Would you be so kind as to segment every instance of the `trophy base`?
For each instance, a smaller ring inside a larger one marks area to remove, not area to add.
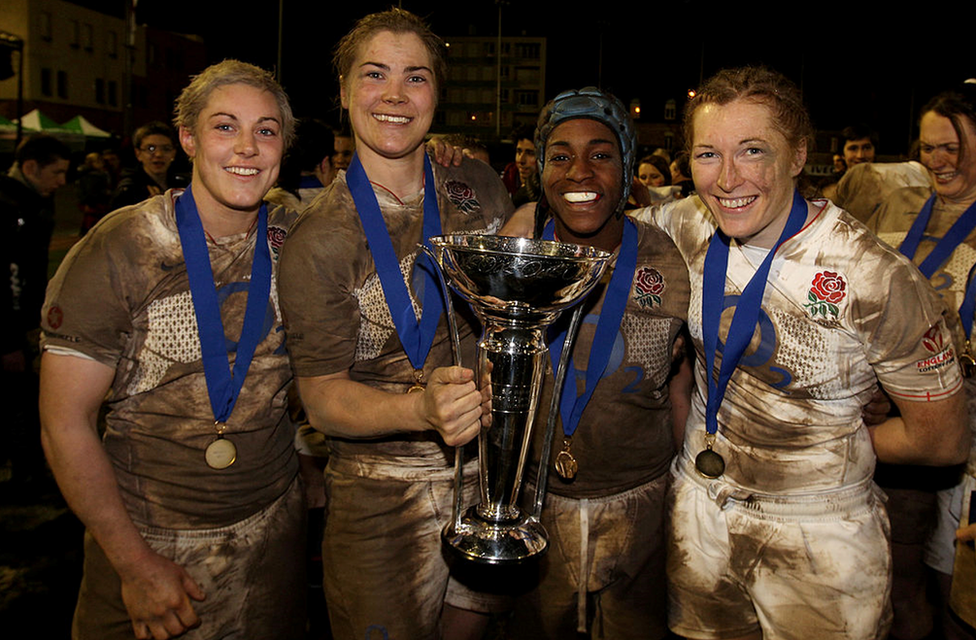
[[[477,514],[477,507],[472,507],[462,516],[460,526],[456,526],[453,521],[442,530],[442,539],[449,549],[462,558],[480,564],[494,565],[507,564],[517,564],[544,554],[548,548],[548,537],[544,526],[534,518],[525,514],[514,520],[507,522],[497,523],[484,519]]]

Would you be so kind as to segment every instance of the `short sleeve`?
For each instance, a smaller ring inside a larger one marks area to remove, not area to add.
[[[888,269],[887,286],[879,288],[880,299],[863,301],[859,315],[867,349],[867,359],[874,369],[882,385],[889,394],[910,401],[933,401],[943,399],[957,392],[963,386],[951,330],[947,325],[943,303],[921,274],[905,260],[896,258],[897,263]]]
[[[131,334],[133,315],[125,296],[131,285],[119,270],[110,233],[100,233],[108,227],[103,226],[89,234],[72,248],[48,286],[46,298],[41,313],[42,349],[56,347],[81,353],[101,363],[114,368],[122,355],[126,337]]]
[[[289,353],[296,376],[313,377],[346,371],[354,365],[360,318],[359,302],[354,294],[357,265],[366,249],[362,233],[346,228],[334,213],[331,200],[320,198],[292,229],[282,249],[278,287]]]

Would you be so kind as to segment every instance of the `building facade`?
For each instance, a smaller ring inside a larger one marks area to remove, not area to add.
[[[205,49],[201,39],[135,26],[129,35],[124,18],[94,11],[60,0],[3,0],[0,4],[0,29],[24,39],[24,114],[37,108],[56,122],[62,123],[80,114],[102,129],[122,135],[125,124],[124,112],[131,92],[132,122],[136,125],[151,119],[171,120],[173,98],[187,82],[189,75],[205,68]],[[16,118],[17,76],[0,82],[0,115],[11,119]]]
[[[447,38],[449,62],[447,86],[441,97],[437,117],[437,131],[474,135],[485,142],[507,138],[514,127],[524,123],[534,125],[545,100],[546,39],[538,37],[488,37],[466,36]]]

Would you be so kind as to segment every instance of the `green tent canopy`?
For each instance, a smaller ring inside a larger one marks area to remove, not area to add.
[[[78,115],[63,124],[60,127],[74,132],[83,134],[86,138],[110,138],[111,134],[99,128],[94,125],[81,115]]]

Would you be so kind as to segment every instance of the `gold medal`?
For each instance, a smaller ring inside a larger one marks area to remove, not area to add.
[[[216,470],[226,469],[235,462],[237,453],[235,444],[222,436],[218,436],[218,438],[209,444],[205,451],[205,458],[208,466]]]
[[[723,475],[725,468],[725,462],[721,455],[712,450],[713,444],[715,437],[713,434],[706,434],[706,448],[699,453],[695,460],[695,467],[698,473],[702,476],[709,479],[715,479]]]
[[[219,421],[215,423],[217,438],[206,447],[205,454],[205,460],[210,467],[216,470],[226,469],[236,461],[237,452],[236,447],[233,442],[225,438],[223,434],[226,429],[226,424]]]
[[[970,342],[967,340],[964,352],[959,357],[959,362],[962,373],[966,378],[970,378],[976,376],[976,359],[973,358],[970,346]]]
[[[407,389],[406,393],[424,392],[426,385],[423,379],[424,373],[422,369],[414,369],[415,382],[412,386]]]
[[[578,472],[578,462],[570,451],[572,438],[565,438],[563,444],[562,450],[558,453],[554,462],[554,467],[557,473],[563,480],[572,481],[576,476]]]

